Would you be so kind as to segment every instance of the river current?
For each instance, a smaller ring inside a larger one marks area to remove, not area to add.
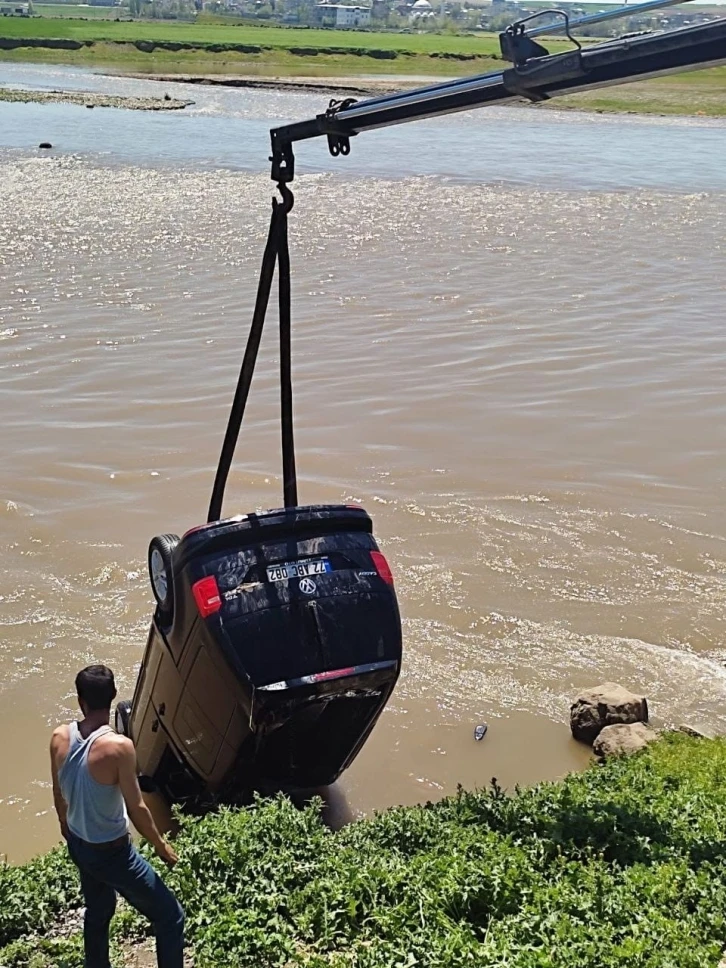
[[[726,730],[726,514],[724,510],[726,225],[726,125],[705,119],[641,119],[502,107],[361,135],[347,159],[331,159],[321,143],[300,146],[291,227],[295,399],[301,501],[363,503],[395,574],[404,621],[406,665],[393,701],[342,785],[354,813],[432,798],[497,777],[506,786],[554,777],[588,760],[566,729],[569,701],[578,688],[613,679],[648,695],[655,722]],[[131,694],[152,608],[145,559],[149,537],[202,522],[249,322],[272,192],[267,163],[269,126],[323,111],[326,96],[142,82],[56,68],[1,65],[3,84],[187,97],[196,104],[182,113],[160,114],[59,105],[0,104],[0,734],[0,851],[20,860],[56,841],[46,759],[49,727],[74,713],[73,676],[87,662],[102,660],[116,669],[123,696]],[[229,514],[280,505],[276,344],[269,326],[226,500]],[[481,744],[472,737],[479,722],[490,724]]]

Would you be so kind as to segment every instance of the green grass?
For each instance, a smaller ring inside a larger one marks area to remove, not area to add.
[[[621,87],[583,93],[553,100],[553,107],[583,109],[610,112],[669,115],[703,115],[717,117],[726,116],[726,68],[721,67],[625,85]]]
[[[293,47],[358,49],[367,48],[419,54],[447,53],[489,56],[499,51],[496,35],[467,36],[428,34],[416,35],[361,31],[222,25],[151,21],[120,22],[108,21],[88,22],[63,18],[43,18],[4,18],[0,23],[0,36],[10,38],[47,38],[83,41],[139,41],[180,42],[196,45],[221,44],[255,45],[274,48],[289,48]],[[555,47],[564,48],[567,43],[555,42]]]
[[[185,905],[189,939],[198,968],[227,965],[243,968],[620,968],[716,968],[726,937],[726,743],[673,735],[635,756],[508,796],[497,790],[461,794],[430,806],[393,809],[334,834],[324,828],[315,809],[297,810],[285,799],[258,803],[254,808],[185,819],[178,841],[180,863],[166,878]],[[20,868],[0,868],[0,947],[0,963],[8,968],[80,968],[78,938],[54,939],[53,922],[78,902],[71,866],[59,852]],[[132,935],[144,929],[137,917],[126,912],[118,926],[119,934]]]
[[[96,43],[76,51],[53,50],[46,48],[20,48],[10,51],[0,51],[0,62],[69,64],[77,66],[102,67],[119,71],[164,74],[235,74],[249,76],[293,78],[297,77],[346,78],[355,83],[355,76],[362,73],[367,75],[380,74],[405,76],[410,74],[450,76],[462,73],[480,73],[501,68],[501,63],[485,58],[462,62],[424,56],[400,55],[391,61],[346,54],[328,54],[317,56],[299,56],[282,49],[267,50],[253,55],[229,51],[212,54],[201,49],[173,51],[157,48],[150,54],[143,53],[130,44]]]
[[[485,72],[500,66],[496,36],[407,35],[358,31],[316,30],[221,24],[189,24],[152,21],[139,22],[87,21],[71,19],[32,18],[21,22],[7,18],[0,22],[0,39],[28,39],[37,42],[69,41],[87,45],[76,51],[60,51],[35,46],[0,52],[0,59],[97,65],[160,73],[231,73],[294,76],[344,76],[365,73],[448,75]],[[142,53],[134,44],[184,45],[182,50],[171,50],[160,47]]]

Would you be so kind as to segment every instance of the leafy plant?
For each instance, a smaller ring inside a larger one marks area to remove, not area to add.
[[[198,968],[224,965],[254,968],[571,968],[716,968],[726,935],[726,743],[672,735],[637,755],[507,796],[499,789],[460,793],[436,804],[392,809],[333,834],[323,825],[317,804],[300,811],[288,799],[259,800],[250,808],[181,819],[178,867],[164,876],[186,908],[188,937]],[[65,962],[51,960],[34,930],[77,902],[71,869],[58,851],[23,868],[4,868],[0,876],[0,939],[10,945],[0,951],[0,964],[12,968],[56,964],[74,968],[72,941]],[[144,920],[126,911],[117,927],[123,935],[147,932]]]

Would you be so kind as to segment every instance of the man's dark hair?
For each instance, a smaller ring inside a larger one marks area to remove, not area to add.
[[[75,684],[79,699],[92,711],[104,710],[109,709],[117,693],[115,685],[113,672],[108,667],[101,665],[92,665],[81,670],[76,677]]]

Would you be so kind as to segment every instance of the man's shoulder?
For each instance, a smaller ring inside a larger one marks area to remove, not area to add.
[[[51,738],[51,746],[55,747],[68,741],[70,734],[70,728],[69,724],[61,724],[54,729]]]
[[[110,756],[112,755],[121,758],[136,754],[132,741],[128,738],[113,731],[111,731],[97,738],[94,744],[96,750],[101,750]]]

